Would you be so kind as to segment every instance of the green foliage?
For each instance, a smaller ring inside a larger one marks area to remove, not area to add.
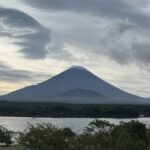
[[[150,128],[149,128],[144,124],[140,122],[135,120],[128,122],[120,122],[120,124],[119,125],[115,125],[108,122],[109,121],[103,121],[97,119],[93,121],[87,126],[82,134],[77,134],[73,132],[70,128],[58,128],[54,126],[51,124],[43,124],[29,125],[29,129],[28,127],[23,133],[20,133],[20,135],[18,139],[18,143],[26,150],[150,150]],[[6,144],[4,145],[7,146],[12,143],[12,141],[13,133],[5,128],[1,126],[0,127],[0,143]]]
[[[86,117],[91,118],[89,117],[96,118],[106,117],[113,118],[129,118],[133,117],[133,118],[137,117],[142,114],[146,117],[150,117],[150,105],[104,105],[84,104],[64,104],[56,103],[28,102],[0,102],[0,116],[17,116],[40,117]]]
[[[22,133],[19,139],[19,143],[26,149],[33,150],[149,150],[150,144],[150,129],[146,127],[146,125],[137,121],[133,121],[125,123],[126,122],[122,122],[118,125],[111,124],[107,121],[97,120],[93,120],[85,129],[83,133],[79,135],[74,133],[71,129],[67,128],[64,128],[60,129],[55,127],[50,124],[39,124],[35,126],[30,125],[29,129]]]
[[[59,129],[50,124],[37,124],[36,126],[30,125],[29,129],[20,135],[19,143],[23,146],[28,149],[35,150],[66,150],[70,148],[71,146],[71,142],[73,139],[75,135],[76,134],[72,132],[71,129],[67,128]]]
[[[111,141],[114,148],[115,146],[115,150],[145,150],[147,149],[149,144],[148,143],[147,132],[148,130],[144,124],[139,122],[140,121],[130,121],[132,122],[124,123],[126,122],[121,122],[120,125],[116,126],[112,131],[112,137]]]
[[[12,139],[13,133],[4,127],[0,126],[0,144],[3,145],[7,146],[11,144],[12,144]]]
[[[105,121],[101,120],[95,119],[97,120],[95,120],[91,122],[90,122],[88,127],[86,127],[85,132],[95,134],[100,134],[100,135],[111,131],[111,130],[114,126],[114,124],[110,124],[109,122],[104,120]]]

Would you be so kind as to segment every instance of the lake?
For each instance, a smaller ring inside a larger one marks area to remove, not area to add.
[[[76,133],[81,133],[86,126],[92,121],[95,119],[93,118],[41,118],[23,117],[0,117],[0,125],[2,125],[7,128],[11,130],[16,132],[20,131],[24,131],[28,126],[29,124],[44,123],[51,123],[59,127],[69,127],[73,129]],[[110,121],[110,123],[118,124],[121,121],[127,122],[134,119],[123,119],[107,118],[100,118],[98,119]],[[133,120],[137,120],[138,120],[144,123],[148,126],[150,126],[150,118],[138,118]]]

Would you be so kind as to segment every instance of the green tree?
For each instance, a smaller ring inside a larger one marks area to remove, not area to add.
[[[110,134],[114,127],[114,124],[111,124],[107,121],[99,120],[97,119],[95,120],[90,123],[89,123],[88,127],[86,127],[84,132],[82,136],[80,136],[80,141],[80,145],[82,145],[81,143],[85,143],[84,144],[83,146],[90,150],[92,149],[97,150],[109,150],[110,146]]]
[[[148,147],[147,131],[146,126],[138,121],[132,121],[125,123],[126,122],[121,122],[120,125],[117,126],[112,130],[111,135],[111,139],[112,147],[114,147],[114,150],[146,150]]]
[[[0,144],[2,144],[6,146],[10,145],[11,143],[12,145],[12,140],[13,132],[9,131],[9,130],[2,126],[0,126]]]
[[[30,125],[30,126],[25,132],[20,135],[19,142],[25,149],[32,150],[150,150],[150,129],[146,127],[146,125],[138,121],[122,122],[118,125],[111,124],[107,121],[98,120],[94,120],[87,126],[82,134],[77,135],[69,128],[62,128],[60,129],[50,124],[37,124],[36,126]]]
[[[48,124],[37,124],[36,126],[30,125],[29,129],[25,131],[25,132],[20,135],[19,142],[22,146],[28,149],[33,150],[70,150],[70,147],[72,147],[71,143],[73,140],[75,136],[75,134],[71,129],[67,128],[57,129],[59,128],[52,126],[54,125]]]
[[[108,121],[95,119],[95,120],[89,123],[88,127],[85,128],[85,132],[93,134],[102,134],[110,132],[112,130],[114,126],[114,124],[110,124]]]

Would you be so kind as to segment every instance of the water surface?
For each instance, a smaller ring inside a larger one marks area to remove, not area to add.
[[[95,119],[93,118],[41,118],[23,117],[0,117],[0,125],[2,125],[11,130],[14,131],[18,132],[19,131],[24,131],[28,126],[28,124],[45,123],[51,123],[59,127],[69,127],[73,129],[76,133],[81,133],[86,126],[92,121]],[[134,119],[125,119],[107,118],[100,118],[98,119],[110,121],[110,123],[119,124],[120,120],[121,121],[127,122]],[[138,120],[144,123],[148,126],[150,126],[150,118],[138,118],[133,120]]]

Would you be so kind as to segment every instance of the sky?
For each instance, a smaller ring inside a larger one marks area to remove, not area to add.
[[[102,79],[130,93],[145,97],[150,97],[150,13],[150,0],[68,0],[0,0],[0,95],[2,95],[26,86],[36,84],[48,79],[72,66],[82,66],[88,69]]]

